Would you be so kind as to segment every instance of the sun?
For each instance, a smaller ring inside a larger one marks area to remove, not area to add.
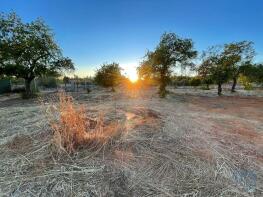
[[[128,76],[129,80],[133,83],[135,83],[138,79],[137,73],[132,73],[128,74]]]
[[[133,83],[135,83],[138,79],[137,71],[136,68],[136,64],[125,64],[125,66],[123,66],[123,71],[125,76],[126,75],[127,78]]]

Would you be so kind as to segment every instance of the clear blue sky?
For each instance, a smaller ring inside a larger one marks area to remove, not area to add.
[[[137,66],[147,49],[153,49],[157,44],[162,33],[166,31],[169,32],[175,32],[181,36],[192,38],[195,43],[195,48],[200,51],[205,50],[209,45],[221,44],[233,41],[250,40],[254,42],[258,54],[256,58],[257,61],[263,61],[263,0],[0,0],[0,11],[5,12],[15,11],[19,15],[26,21],[31,21],[38,17],[42,17],[55,33],[55,38],[63,50],[65,56],[72,58],[76,65],[79,74],[84,75],[88,74],[102,63],[115,61],[120,63],[123,66],[133,67]]]

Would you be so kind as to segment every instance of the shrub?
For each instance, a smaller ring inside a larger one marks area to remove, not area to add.
[[[173,77],[172,78],[172,83],[176,86],[188,86],[190,85],[190,81],[191,77],[185,76],[175,76]]]
[[[242,74],[239,78],[239,82],[243,85],[245,90],[252,90],[253,89],[252,84],[249,80],[249,78],[243,75]]]
[[[111,87],[114,92],[114,87],[118,85],[120,82],[122,77],[121,74],[121,69],[119,65],[120,64],[114,63],[110,63],[112,64],[103,64],[100,69],[97,70],[95,74],[94,81],[99,85],[106,87]]]
[[[196,77],[192,77],[194,78],[191,78],[190,83],[191,86],[199,86],[201,83],[201,79]]]

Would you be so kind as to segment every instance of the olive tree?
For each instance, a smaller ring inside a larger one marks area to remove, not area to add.
[[[49,27],[45,24],[43,20],[39,19],[25,24],[14,12],[10,14],[0,14],[0,74],[10,76],[14,76],[18,78],[23,78],[25,81],[26,94],[29,98],[32,93],[30,86],[32,80],[36,77],[46,75],[55,75],[66,70],[74,70],[74,66],[70,58],[63,58],[61,50],[54,40],[54,36]]]
[[[166,91],[166,87],[168,83],[171,76],[172,70],[173,67],[180,66],[190,65],[192,59],[197,56],[197,52],[193,48],[193,43],[191,39],[185,39],[181,38],[174,33],[164,33],[161,38],[160,42],[154,51],[149,51],[146,55],[146,60],[145,60],[148,64],[152,66],[153,70],[157,75],[159,79],[159,93],[160,97],[165,97],[167,92]]]

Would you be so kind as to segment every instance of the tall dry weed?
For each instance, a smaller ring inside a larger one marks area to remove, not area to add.
[[[60,149],[62,149],[70,153],[74,152],[77,148],[83,147],[87,147],[94,148],[99,146],[104,145],[119,135],[121,130],[120,125],[116,122],[108,125],[104,125],[103,115],[101,113],[96,120],[89,117],[86,112],[84,105],[79,105],[75,104],[72,97],[62,92],[58,94],[59,100],[58,104],[52,106],[52,113],[48,113],[53,117],[49,118],[51,127],[53,131],[53,143]],[[54,114],[58,114],[57,118],[53,118],[57,116]]]

